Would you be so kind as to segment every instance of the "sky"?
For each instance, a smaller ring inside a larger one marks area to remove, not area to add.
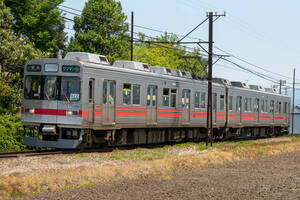
[[[225,1],[219,0],[129,0],[120,0],[123,8],[123,12],[128,16],[128,23],[130,20],[130,12],[134,11],[134,24],[158,30],[170,32],[181,35],[185,35],[187,33],[206,18],[206,13],[210,11],[221,14],[225,11],[227,16],[221,17],[214,23],[214,46],[225,51],[231,55],[228,59],[242,66],[265,74],[277,80],[285,79],[290,87],[292,82],[293,68],[296,68],[296,82],[300,83],[300,28],[298,21],[300,18],[300,1],[294,0],[285,1],[279,0],[253,0],[249,1],[227,0]],[[234,66],[223,61],[218,61],[213,67],[213,76],[225,78],[234,81],[239,81],[269,87],[275,83],[263,79],[243,71]],[[206,22],[189,36],[208,41],[208,23]],[[84,0],[65,0],[63,5],[82,10],[86,1]],[[142,32],[150,36],[158,36],[160,33],[135,27],[135,32]],[[236,57],[244,60],[264,69],[276,73],[274,74],[262,70],[236,59]],[[217,49],[213,49],[215,54],[226,54]],[[194,39],[186,39],[183,41],[198,41]],[[66,26],[72,29],[72,22]],[[73,31],[69,30],[69,35],[72,35]],[[300,94],[300,89],[295,92]],[[73,16],[69,14],[67,16],[72,18]],[[300,105],[300,98],[298,98],[299,103]],[[300,84],[296,86],[300,88]]]

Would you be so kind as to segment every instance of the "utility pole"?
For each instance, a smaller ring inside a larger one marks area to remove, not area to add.
[[[293,102],[292,107],[293,105],[292,110],[292,135],[294,135],[294,114],[295,104],[294,106],[295,98],[295,69],[294,67],[293,74]]]
[[[208,96],[207,115],[207,130],[206,141],[206,145],[208,145],[208,136],[210,140],[210,144],[212,147],[213,141],[213,128],[212,123],[213,125],[212,106],[212,76],[213,56],[213,24],[215,20],[222,16],[225,16],[225,12],[223,15],[219,15],[216,13],[210,12],[206,15],[208,15],[209,23],[209,38],[208,61]],[[214,21],[214,16],[217,17]]]
[[[216,13],[210,12],[208,13],[207,14],[207,18],[204,20],[181,39],[176,42],[160,41],[138,41],[136,42],[152,43],[156,43],[179,44],[198,44],[202,50],[203,50],[207,53],[209,57],[208,62],[208,93],[207,91],[208,97],[207,112],[206,141],[206,145],[208,145],[208,138],[210,138],[210,144],[212,147],[213,139],[213,129],[212,125],[213,120],[212,113],[212,67],[220,58],[228,56],[229,55],[219,55],[213,54],[213,24],[216,20],[222,16],[225,16],[225,13],[220,15]],[[186,42],[182,42],[183,38],[184,39],[199,27],[207,20],[209,20],[209,41]],[[194,56],[185,56],[182,58],[189,58],[198,59],[202,57]],[[205,43],[203,44],[209,44],[209,50],[207,51],[201,44]],[[218,58],[213,64],[213,56],[218,56]],[[132,20],[132,24],[133,26],[133,22]],[[133,20],[133,15],[132,18]],[[215,19],[213,18],[216,17]]]
[[[213,131],[212,124],[212,69],[213,43],[213,13],[211,12],[210,11],[208,15],[209,19],[209,49],[208,68],[208,98],[207,117],[207,137],[211,138],[210,139],[210,145],[212,146],[213,141],[212,140],[212,129]],[[208,145],[208,138],[206,138],[206,145]]]
[[[131,12],[131,61],[133,61],[133,35],[134,29],[133,31],[134,25],[134,14],[135,13]]]

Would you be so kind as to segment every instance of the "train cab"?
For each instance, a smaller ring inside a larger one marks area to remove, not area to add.
[[[82,100],[81,89],[82,63],[77,61],[64,59],[41,59],[37,60],[31,60],[25,65],[24,74],[23,97],[22,109],[21,110],[22,115],[21,120],[25,130],[24,143],[29,146],[48,147],[56,148],[57,147],[73,148],[78,146],[82,140],[81,131],[82,117],[81,98]]]

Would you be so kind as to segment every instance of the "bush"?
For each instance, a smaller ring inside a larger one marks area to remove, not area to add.
[[[0,152],[19,151],[25,150],[25,146],[26,147],[23,143],[22,135],[23,133],[23,128],[21,122],[21,118],[20,114],[16,114],[9,112],[4,113],[2,109],[2,113],[0,115]]]

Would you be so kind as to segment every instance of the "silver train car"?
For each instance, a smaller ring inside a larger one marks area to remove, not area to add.
[[[30,146],[69,149],[109,145],[162,143],[168,141],[199,140],[205,138],[206,134],[207,100],[207,82],[193,76],[189,72],[162,67],[150,66],[144,63],[128,61],[117,61],[111,66],[105,56],[80,52],[69,52],[64,59],[47,59],[31,60],[26,64],[24,72],[23,100],[21,112],[24,129],[24,143]],[[273,90],[254,85],[250,86],[239,82],[232,82],[216,77],[213,82],[213,132],[215,138],[223,139],[249,135],[254,136],[269,136],[286,134],[290,123],[290,100],[288,96],[278,94]]]

